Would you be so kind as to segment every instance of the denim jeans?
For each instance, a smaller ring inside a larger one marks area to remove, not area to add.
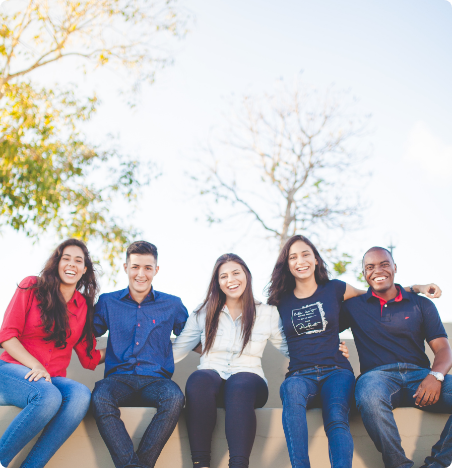
[[[351,468],[353,453],[353,440],[350,433],[349,422],[350,405],[353,397],[355,378],[351,371],[335,366],[316,366],[295,372],[282,383],[280,393],[283,404],[283,425],[292,467],[297,468],[310,468],[308,452],[308,430],[306,416],[306,409],[321,406],[325,431],[329,441],[329,456],[332,468]]]
[[[177,384],[170,379],[126,374],[113,374],[96,383],[92,398],[92,406],[95,419],[100,433],[109,450],[116,468],[149,467],[154,467],[160,453],[175,427],[184,404],[184,396]],[[135,453],[132,441],[120,417],[119,406],[134,406],[157,407],[157,412],[147,428]]]
[[[383,461],[386,468],[409,468],[413,466],[413,462],[407,458],[401,445],[401,440],[392,411],[395,407],[415,407],[426,411],[438,413],[452,413],[452,376],[446,375],[442,386],[440,398],[436,404],[424,407],[416,406],[413,396],[420,384],[431,370],[404,363],[397,363],[378,367],[366,373],[359,378],[356,385],[356,401],[364,424],[377,449],[382,453]],[[452,416],[447,422],[438,442],[433,446],[431,455],[426,457],[424,467],[433,468],[442,468],[450,466],[452,459]]]
[[[44,467],[58,449],[74,431],[81,422],[89,408],[91,393],[87,387],[79,383],[64,377],[53,377],[51,383],[42,378],[31,382],[23,378],[31,370],[24,366],[0,361],[0,404],[17,406],[24,409],[13,420],[0,439],[0,463],[6,467],[16,455],[42,430],[39,438],[21,466],[23,468],[39,468]]]

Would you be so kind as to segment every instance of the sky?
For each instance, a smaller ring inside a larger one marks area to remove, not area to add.
[[[286,0],[211,1],[189,0],[182,3],[193,17],[188,35],[174,46],[174,64],[159,72],[153,85],[144,86],[135,109],[128,108],[117,92],[118,78],[108,71],[82,76],[68,63],[41,71],[34,78],[46,84],[76,80],[82,92],[97,91],[102,101],[101,109],[86,130],[90,138],[98,142],[107,141],[110,133],[117,135],[123,149],[142,159],[157,162],[162,174],[145,189],[136,214],[132,217],[124,207],[111,206],[111,210],[143,230],[143,238],[158,246],[160,270],[154,281],[155,288],[181,297],[190,311],[203,300],[215,259],[223,253],[233,251],[243,257],[253,273],[255,295],[261,299],[277,255],[275,248],[256,227],[247,236],[241,223],[211,226],[204,221],[203,203],[197,195],[186,173],[196,171],[196,158],[203,158],[202,148],[216,128],[223,128],[230,109],[230,101],[247,93],[272,92],[281,80],[291,85],[301,74],[303,82],[323,90],[334,84],[334,88],[347,90],[358,99],[357,110],[372,116],[369,131],[363,142],[373,148],[363,169],[371,174],[361,189],[360,197],[368,206],[360,229],[340,236],[336,239],[343,249],[359,257],[372,245],[395,245],[394,255],[398,268],[397,281],[404,284],[436,282],[443,289],[443,297],[435,302],[444,321],[452,322],[452,289],[449,284],[447,259],[452,257],[450,238],[452,227],[451,203],[452,197],[452,4],[445,0]],[[45,233],[36,244],[18,233],[5,229],[0,238],[0,252],[4,267],[0,271],[0,317],[6,308],[17,284],[24,277],[38,274],[57,241],[54,233]],[[116,287],[103,275],[102,293],[127,286],[126,275],[119,273]],[[341,278],[358,286],[353,274]]]

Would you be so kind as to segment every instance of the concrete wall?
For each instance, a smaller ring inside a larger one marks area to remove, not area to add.
[[[264,370],[269,382],[269,399],[265,407],[256,411],[258,424],[257,433],[250,464],[251,468],[289,468],[290,464],[281,422],[282,409],[279,394],[279,387],[284,378],[288,362],[270,343],[264,352],[263,361]],[[51,460],[47,466],[51,468],[77,468],[82,464],[84,468],[114,468],[108,452],[98,432],[92,416],[88,415],[76,431]],[[420,466],[431,447],[439,438],[448,416],[427,413],[416,409],[401,408],[394,411],[395,416],[402,438],[402,443],[408,456],[414,460],[416,466]],[[175,431],[165,447],[157,463],[157,468],[191,468],[190,451],[183,413]],[[380,455],[369,438],[358,415],[354,413],[351,418],[351,430],[355,444],[353,468],[383,468]],[[329,466],[328,445],[324,431],[320,409],[308,410],[309,444],[311,464],[312,468],[323,468]],[[122,408],[122,418],[137,447],[140,440],[155,411],[151,408]],[[219,409],[217,423],[213,438],[212,451],[212,467],[226,468],[228,464],[228,454],[224,428],[224,410]],[[75,354],[67,373],[68,377],[81,382],[93,390],[95,382],[103,377],[103,365],[93,372],[82,369]],[[176,365],[174,379],[184,392],[186,379],[195,370],[199,360],[199,355],[191,353],[186,359]],[[13,407],[0,407],[0,433],[1,435],[21,409]],[[359,367],[356,350],[353,340],[346,340],[351,354],[350,360],[357,375]],[[33,444],[33,440],[15,459],[10,465],[11,468],[18,468]],[[105,339],[100,339],[99,347],[105,346]],[[449,323],[447,327],[452,333],[452,327]]]

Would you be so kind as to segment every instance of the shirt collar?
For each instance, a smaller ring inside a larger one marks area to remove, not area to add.
[[[81,304],[80,298],[81,294],[78,290],[75,290],[73,295],[69,301],[68,300],[68,304],[72,303],[75,304],[76,307],[79,307],[79,304]]]
[[[410,300],[407,293],[406,292],[402,286],[398,284],[394,284],[398,290],[398,295],[393,299],[389,301],[387,301],[382,298],[375,293],[373,292],[372,288],[369,287],[367,292],[365,296],[367,303],[369,300],[373,300],[377,299],[381,302],[400,302],[403,300]]]
[[[149,293],[146,297],[143,302],[146,302],[155,301],[156,295],[152,285]],[[121,291],[119,299],[122,300],[126,298],[130,298],[132,300],[129,289],[129,287],[128,287]]]

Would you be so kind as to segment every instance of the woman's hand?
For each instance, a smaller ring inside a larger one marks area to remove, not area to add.
[[[442,294],[442,289],[441,291],[440,287],[433,283],[429,283],[431,284],[424,285],[420,285],[418,286],[419,292],[431,299],[439,298]]]
[[[42,364],[40,364],[35,366],[26,374],[24,378],[29,380],[30,381],[37,381],[41,379],[41,378],[45,378],[46,381],[51,382],[51,378],[49,373],[48,372]]]
[[[349,352],[348,348],[343,340],[341,343],[340,341],[339,349],[342,353],[344,357],[349,358]]]

